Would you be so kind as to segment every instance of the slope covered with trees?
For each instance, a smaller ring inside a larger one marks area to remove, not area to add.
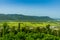
[[[0,14],[0,20],[4,20],[3,21],[7,20],[11,20],[14,21],[12,20],[23,21],[36,21],[34,22],[39,21],[49,21],[53,20],[53,19],[47,16],[39,16],[41,17],[37,16],[29,16],[25,15],[13,14]]]

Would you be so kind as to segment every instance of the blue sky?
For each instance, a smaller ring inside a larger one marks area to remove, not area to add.
[[[60,18],[60,0],[0,0],[0,13],[5,14],[22,14],[26,15],[39,16],[48,16],[54,18]]]

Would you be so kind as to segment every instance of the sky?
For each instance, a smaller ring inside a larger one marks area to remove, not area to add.
[[[25,15],[38,16],[48,16],[54,18],[60,18],[60,0],[0,0],[0,14],[21,14]]]

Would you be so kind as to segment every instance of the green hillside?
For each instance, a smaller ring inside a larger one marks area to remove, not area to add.
[[[0,14],[0,20],[4,20],[3,21],[7,20],[11,20],[15,21],[13,20],[24,21],[48,21],[53,20],[53,19],[47,16],[31,16],[23,15],[19,14],[21,15],[17,14]]]

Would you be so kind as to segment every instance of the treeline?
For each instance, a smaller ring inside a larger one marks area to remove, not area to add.
[[[14,25],[11,29],[7,23],[4,23],[2,27],[0,27],[0,40],[60,40],[60,30],[54,30],[50,29],[50,25],[49,24],[45,26],[47,27],[35,27],[37,28],[33,27],[24,26],[26,27],[20,27],[20,23],[18,23],[18,27],[16,29]]]

